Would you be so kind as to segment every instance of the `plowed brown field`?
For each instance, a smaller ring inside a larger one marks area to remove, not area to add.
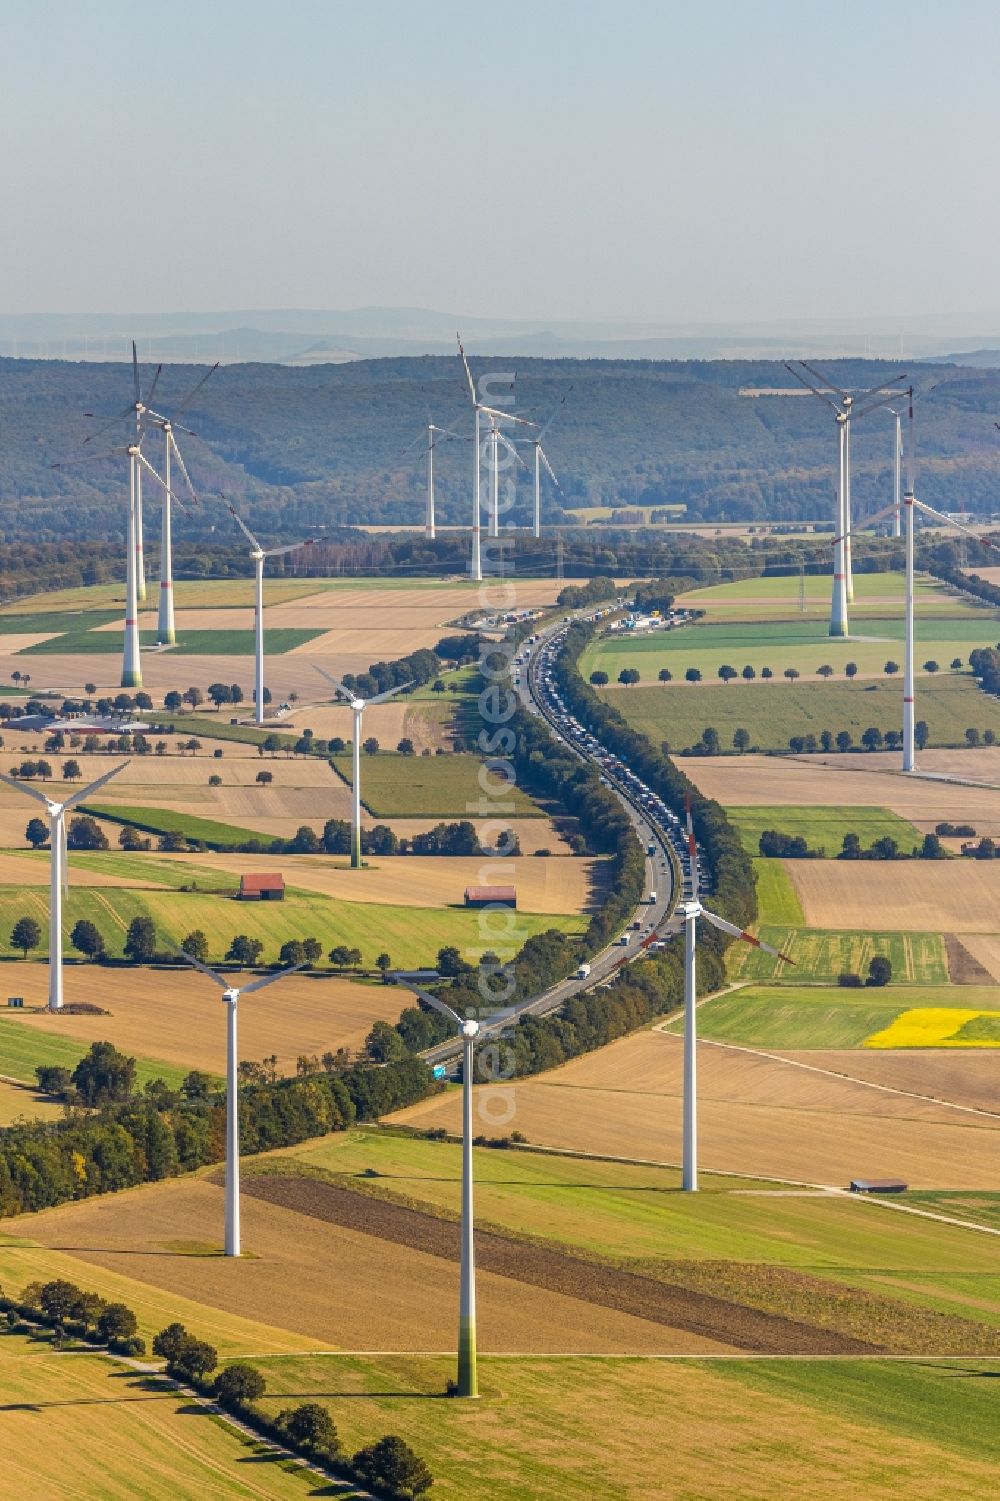
[[[183,1178],[78,1203],[8,1222],[10,1232],[70,1254],[78,1261],[106,1267],[199,1302],[323,1340],[326,1344],[352,1350],[453,1351],[457,1318],[457,1270],[452,1260],[244,1195],[242,1209],[244,1256],[234,1263],[216,1254],[183,1254],[173,1247],[222,1241],[223,1191],[206,1179]],[[733,1346],[484,1270],[478,1278],[478,1332],[481,1351],[632,1353],[711,1352]]]
[[[940,1101],[995,1113],[1000,1127],[1000,1091],[996,1058],[989,1051],[944,1049],[871,1050],[867,1049],[802,1051],[767,1049],[779,1056],[893,1088],[926,1095]]]
[[[209,978],[187,970],[116,970],[74,964],[65,970],[66,1001],[90,1001],[111,1011],[109,1016],[32,1013],[5,1016],[2,1025],[21,1026],[83,1042],[107,1039],[126,1052],[216,1074],[225,1072],[225,1009]],[[395,1022],[402,1008],[400,993],[393,987],[357,984],[339,977],[311,978],[301,974],[288,977],[279,987],[243,997],[239,1007],[239,1057],[254,1060],[277,1053],[279,1071],[293,1073],[300,1053],[317,1054],[342,1046],[359,1048],[376,1018]],[[47,987],[47,966],[40,964],[17,965],[18,991],[28,997],[43,997]]]
[[[1000,934],[965,934],[962,939],[963,945],[973,957],[988,973],[995,980],[1000,981]],[[1000,926],[1000,913],[996,919]]]
[[[965,860],[958,862],[913,861],[904,863],[821,860],[791,860],[784,862],[803,907],[807,927],[867,930],[874,924],[886,930],[921,932],[990,933],[1000,929],[1000,862]]]
[[[699,1049],[700,1153],[704,1169],[843,1186],[854,1176],[903,1176],[915,1187],[1000,1188],[1000,1125],[946,1107],[887,1094],[846,1079],[827,1079],[751,1053],[704,1044]],[[659,1032],[640,1032],[534,1079],[477,1090],[476,1133],[498,1136],[520,1129],[532,1143],[677,1164],[681,1154],[682,1039]],[[460,1097],[448,1094],[411,1107],[396,1118],[405,1123],[460,1129]]]

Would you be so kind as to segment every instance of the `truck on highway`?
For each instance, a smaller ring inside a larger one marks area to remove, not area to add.
[[[655,905],[657,901],[657,894],[655,890],[654,890],[649,893],[647,900],[650,905]]]
[[[578,968],[576,972],[576,977],[580,979],[585,979],[591,974],[591,965],[588,963],[582,963]]]
[[[651,857],[656,855],[656,844],[652,842],[647,844],[646,855]]]

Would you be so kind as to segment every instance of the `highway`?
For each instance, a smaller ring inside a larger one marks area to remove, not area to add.
[[[596,766],[605,785],[619,798],[647,854],[643,897],[630,925],[589,961],[590,973],[584,977],[573,975],[511,1008],[511,1021],[528,1014],[541,1016],[553,1012],[570,997],[607,983],[619,969],[643,955],[652,943],[667,941],[680,930],[683,921],[673,913],[678,899],[677,872],[687,855],[677,817],[626,767],[573,718],[562,701],[552,673],[552,662],[564,639],[571,618],[596,620],[600,615],[587,610],[557,622],[520,647],[514,668],[516,688],[526,709],[545,719],[554,737],[577,758]],[[449,1039],[421,1054],[430,1065],[453,1063],[461,1053],[461,1039]]]

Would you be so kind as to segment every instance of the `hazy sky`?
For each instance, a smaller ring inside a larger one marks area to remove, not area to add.
[[[0,312],[410,305],[505,317],[766,320],[783,317],[881,318],[997,307],[1000,7],[995,0],[873,0],[845,7],[830,0],[615,0],[573,4],[542,0],[475,6],[460,0],[173,0],[165,6],[113,0],[0,0]]]

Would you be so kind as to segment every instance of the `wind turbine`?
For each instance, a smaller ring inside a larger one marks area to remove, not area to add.
[[[913,390],[909,390],[908,425],[909,441],[906,446],[906,488],[902,500],[902,509],[905,515],[905,604],[903,702],[903,772],[912,772],[915,768],[914,577],[914,510],[918,509],[937,520],[972,537],[980,544],[1000,553],[1000,546],[989,538],[954,520],[914,496],[915,448],[913,434]],[[871,527],[894,515],[898,527],[898,504],[894,502],[865,520],[864,528]]]
[[[160,644],[176,644],[174,612],[172,558],[171,497],[171,458],[175,456],[192,501],[197,503],[198,499],[174,435],[176,429],[194,436],[190,429],[179,424],[177,420],[189,406],[198,392],[219,367],[217,362],[196,384],[180,404],[172,420],[154,411],[147,404],[146,413],[150,425],[161,429],[164,439],[164,478],[166,486],[162,500],[159,605],[158,612],[157,639]]]
[[[799,360],[799,364],[814,378],[810,379],[786,362],[785,368],[805,387],[823,400],[834,411],[838,432],[838,494],[837,537],[834,558],[833,585],[829,633],[830,637],[846,637],[849,633],[848,604],[853,601],[853,578],[851,546],[850,455],[850,422],[888,403],[899,393],[889,389],[907,377],[901,375],[856,395],[836,386],[805,361]]]
[[[537,426],[525,419],[495,409],[479,401],[468,361],[459,335],[457,335],[459,353],[462,361],[468,385],[474,413],[474,445],[472,540],[470,572],[473,581],[482,581],[481,546],[481,415],[485,414],[492,419],[502,418],[529,427]],[[492,505],[490,520],[492,528],[497,507]],[[498,535],[492,529],[490,535]],[[496,465],[494,464],[494,476],[496,476]]]
[[[428,419],[426,427],[427,485],[425,520],[425,537],[429,540],[434,540],[436,536],[434,463],[434,451],[440,442],[458,438],[458,435],[433,423]],[[419,434],[407,447],[406,453],[421,439]]]
[[[48,1010],[55,1013],[63,1008],[62,941],[63,894],[68,894],[68,861],[65,814],[113,778],[128,765],[126,760],[87,786],[77,791],[60,803],[49,797],[37,788],[0,772],[0,780],[44,805],[49,816],[50,846],[49,972]]]
[[[255,713],[254,722],[259,726],[264,725],[264,642],[263,619],[263,577],[265,560],[284,555],[312,544],[312,538],[292,544],[265,550],[230,503],[229,509],[233,517],[251,544],[251,556],[255,566],[255,603],[254,614],[255,636]]]
[[[366,700],[351,691],[340,681],[317,665],[316,669],[336,690],[354,713],[354,726],[352,744],[352,817],[351,868],[361,869],[361,805],[360,782],[360,757],[363,714],[368,705],[383,703],[410,684],[406,683],[397,685]]]
[[[687,807],[687,834],[691,873],[691,899],[681,904],[681,911],[684,921],[684,993],[682,1190],[690,1192],[698,1190],[697,1096],[696,933],[697,918],[702,917],[719,930],[790,963],[795,963],[789,957],[757,937],[718,916],[703,906],[700,900],[700,884],[697,846],[693,828],[690,801]]]
[[[540,473],[540,465],[543,464],[550,477],[558,490],[562,493],[562,488],[542,447],[540,437],[530,439],[534,447],[534,500],[533,523],[533,535],[537,540],[541,535]]]
[[[227,1010],[226,1132],[225,1183],[225,1255],[232,1257],[240,1257],[240,1166],[238,1100],[237,1007],[240,995],[258,991],[300,969],[302,965],[268,974],[242,987],[232,986],[228,979],[183,950],[178,948],[176,955],[208,976],[220,987]]]
[[[420,999],[449,1019],[456,1027],[463,1043],[463,1106],[460,1292],[457,1385],[457,1396],[468,1398],[478,1398],[476,1320],[476,1294],[474,1240],[472,1110],[472,1089],[474,1070],[474,1051],[477,1040],[489,1037],[520,1018],[509,1009],[494,1013],[481,1022],[472,1017],[463,1018],[447,1004],[431,993],[416,986],[402,974],[393,977]]]
[[[166,481],[153,467],[142,453],[138,441],[124,445],[118,445],[103,453],[54,464],[52,468],[63,468],[86,462],[102,462],[121,453],[129,457],[129,491],[128,536],[126,563],[126,599],[121,686],[129,688],[140,687],[142,683],[138,618],[138,576],[141,565],[140,551],[137,545],[138,510],[136,501],[142,470],[148,471],[170,498],[179,499],[170,490]]]

